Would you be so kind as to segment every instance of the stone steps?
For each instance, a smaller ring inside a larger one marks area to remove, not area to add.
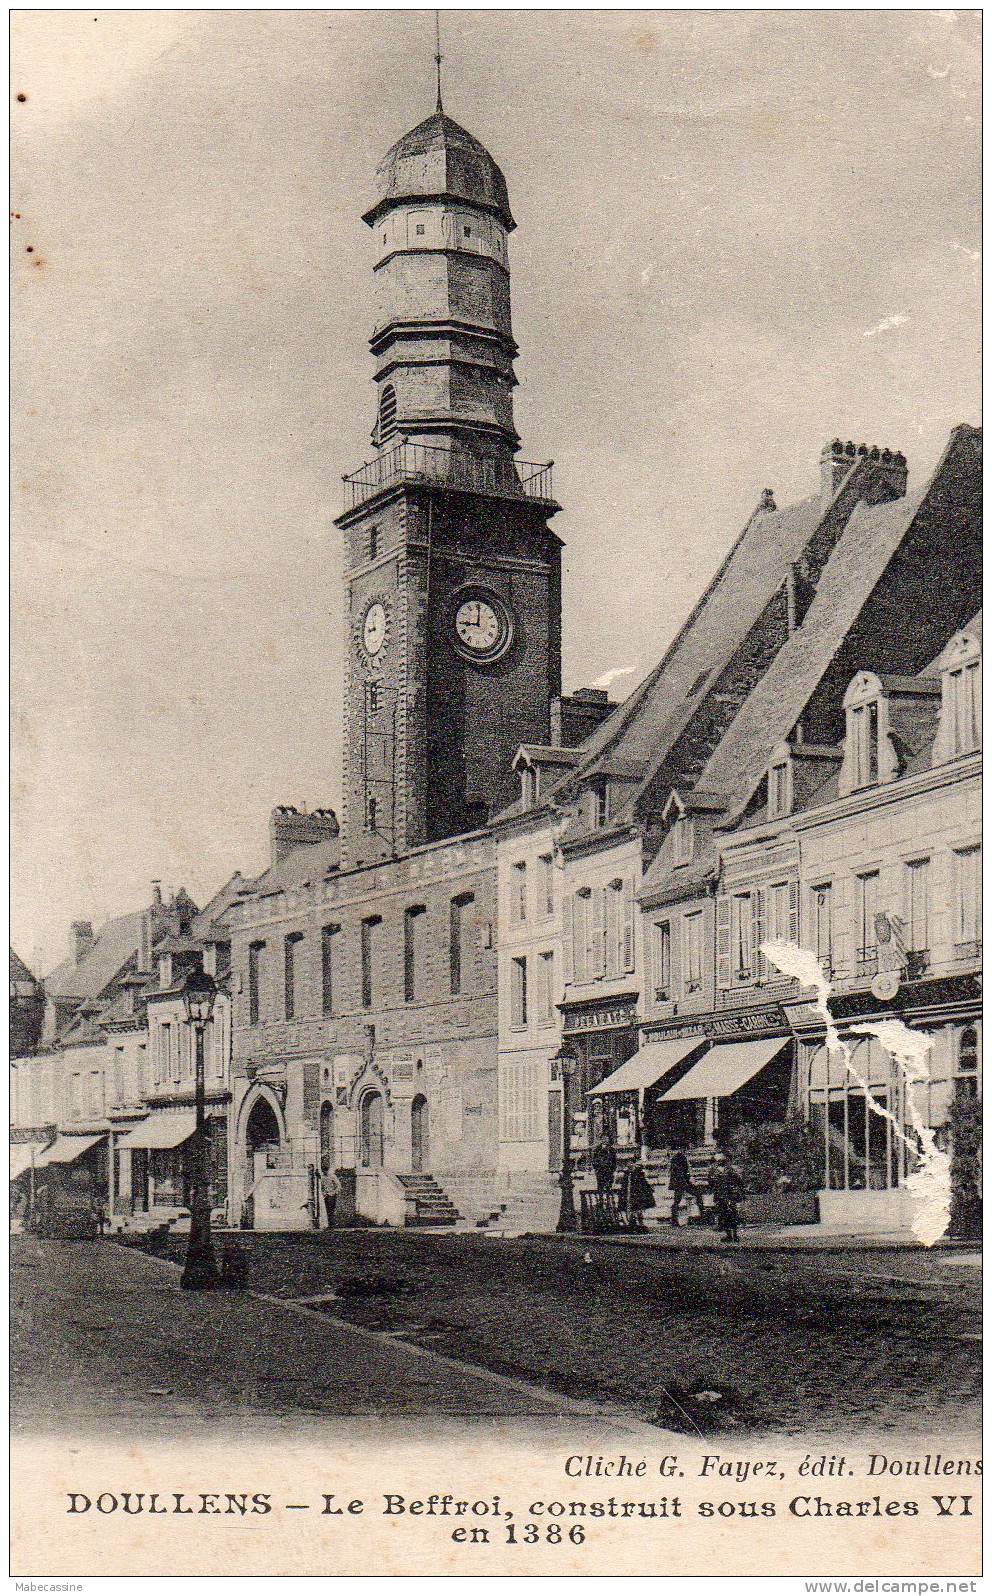
[[[408,1210],[405,1223],[409,1227],[452,1227],[461,1222],[462,1216],[448,1196],[431,1175],[419,1173],[401,1174],[396,1177],[404,1188],[408,1201]]]

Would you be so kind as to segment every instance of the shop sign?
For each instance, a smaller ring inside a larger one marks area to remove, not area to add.
[[[644,1040],[695,1037],[710,1039],[745,1036],[780,1031],[785,1024],[784,1015],[779,1007],[769,1009],[703,1017],[681,1025],[668,1025],[664,1027],[653,1027],[644,1031]]]
[[[595,1009],[582,1011],[568,1010],[564,1012],[564,1032],[569,1034],[630,1026],[636,1022],[636,1001],[609,1005],[604,1005]]]

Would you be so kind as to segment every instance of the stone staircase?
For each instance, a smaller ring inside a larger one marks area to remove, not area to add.
[[[462,1221],[462,1217],[448,1196],[431,1175],[422,1173],[409,1173],[395,1176],[404,1189],[407,1204],[406,1227],[453,1227]]]
[[[555,1231],[560,1212],[561,1192],[557,1176],[551,1173],[522,1175],[505,1192],[504,1200],[498,1203],[490,1213],[477,1221],[477,1229],[488,1234],[518,1235],[525,1233],[547,1233]]]

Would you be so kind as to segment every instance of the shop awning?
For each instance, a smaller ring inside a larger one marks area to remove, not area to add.
[[[195,1133],[196,1125],[195,1112],[173,1113],[153,1114],[119,1139],[117,1143],[118,1150],[139,1149],[166,1149],[178,1147]]]
[[[87,1135],[59,1135],[53,1143],[35,1158],[35,1168],[46,1167],[53,1164],[70,1164],[103,1139],[105,1132]]]
[[[649,1041],[634,1055],[586,1095],[597,1095],[618,1092],[643,1090],[654,1085],[664,1075],[705,1043],[705,1038],[697,1037]]]
[[[676,1083],[663,1094],[663,1101],[729,1097],[768,1064],[787,1044],[788,1038],[778,1037],[757,1041],[717,1044]]]
[[[10,1180],[13,1181],[30,1168],[33,1154],[36,1167],[42,1152],[41,1144],[14,1144],[10,1148]]]

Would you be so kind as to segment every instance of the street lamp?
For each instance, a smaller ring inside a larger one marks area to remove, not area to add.
[[[558,1067],[562,1081],[562,1104],[563,1136],[562,1167],[560,1179],[561,1193],[561,1203],[557,1229],[557,1233],[575,1233],[578,1228],[574,1203],[571,1163],[571,1096],[569,1082],[579,1066],[579,1059],[575,1051],[565,1042],[551,1063]]]
[[[219,1276],[211,1240],[208,1151],[209,1143],[206,1127],[205,1100],[204,1032],[211,1019],[217,992],[216,982],[209,973],[197,968],[187,975],[182,992],[187,1021],[193,1027],[195,1038],[195,1103],[194,1170],[189,1239],[181,1283],[182,1289],[193,1290],[209,1289],[217,1284]]]

